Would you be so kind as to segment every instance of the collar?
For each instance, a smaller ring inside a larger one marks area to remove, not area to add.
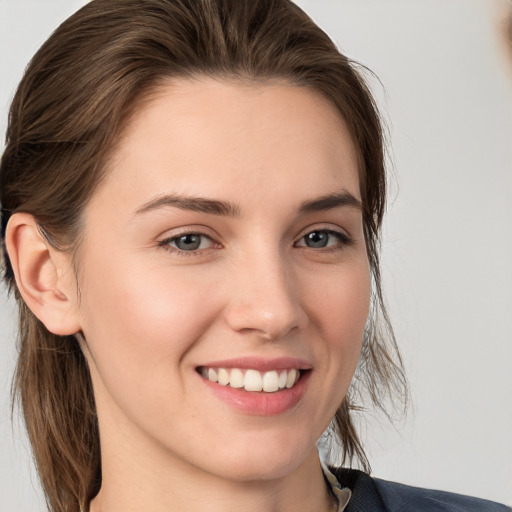
[[[321,463],[324,476],[326,480],[329,485],[332,492],[337,501],[338,505],[337,512],[343,512],[347,506],[352,494],[350,488],[342,486],[336,477],[330,470],[322,461]]]

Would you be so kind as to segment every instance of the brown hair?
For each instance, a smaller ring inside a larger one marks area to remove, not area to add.
[[[357,374],[347,395],[336,414],[332,425],[342,444],[344,463],[357,458],[368,471],[369,467],[350,412],[363,405],[363,397],[382,409],[386,397],[406,395],[406,385],[400,357],[383,303],[379,265],[379,237],[385,205],[386,178],[383,130],[376,106],[358,66],[339,52],[331,40],[308,16],[289,0],[93,0],[63,23],[34,56],[18,88],[11,107],[5,148],[0,169],[3,241],[8,218],[16,211],[33,214],[50,245],[76,256],[80,232],[81,213],[105,172],[108,156],[130,113],[150,90],[165,78],[207,75],[222,78],[252,80],[283,79],[295,85],[317,89],[337,108],[352,136],[359,153],[364,229],[373,281],[372,304]],[[74,336],[54,336],[28,309],[17,290],[8,257],[5,253],[5,278],[19,305],[19,359],[13,387],[19,399],[49,509],[56,512],[84,511],[102,484],[99,435],[92,387],[86,361]]]

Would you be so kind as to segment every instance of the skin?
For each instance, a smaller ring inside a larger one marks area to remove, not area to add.
[[[69,260],[40,241],[28,215],[13,216],[8,236],[18,279],[43,293],[35,300],[25,292],[34,309],[51,331],[83,333],[82,345],[91,369],[101,434],[103,485],[91,511],[179,510],[306,511],[331,509],[315,445],[345,395],[357,365],[369,306],[370,278],[360,209],[353,204],[300,213],[302,203],[340,192],[359,200],[358,161],[353,142],[335,109],[314,91],[285,84],[244,84],[201,79],[168,83],[138,109],[119,142],[106,178],[86,208],[79,267],[80,301]],[[266,416],[241,412],[210,392],[196,368],[209,362],[248,356],[266,359],[288,356],[299,358],[311,364],[307,389],[298,404],[283,413]],[[225,201],[236,207],[236,215],[218,215],[166,205],[146,208],[149,203],[165,194]],[[200,249],[179,253],[175,239],[185,232],[202,233]],[[326,247],[310,247],[304,236],[318,231],[328,238]],[[20,248],[25,244],[48,254],[45,262]],[[341,238],[326,232],[330,230],[341,233]]]

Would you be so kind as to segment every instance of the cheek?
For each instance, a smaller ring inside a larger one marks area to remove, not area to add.
[[[170,369],[178,370],[190,350],[216,316],[215,299],[211,293],[206,293],[201,287],[200,276],[182,269],[178,272],[172,272],[170,268],[157,270],[135,265],[124,265],[122,261],[109,262],[103,259],[94,266],[96,270],[87,280],[83,295],[83,329],[92,357],[103,379],[111,381],[111,386],[121,381],[124,386],[131,386],[139,377],[154,386],[169,384]],[[172,371],[173,375],[179,376],[179,371]]]
[[[370,276],[366,260],[362,255],[360,259],[351,261],[310,278],[306,281],[308,291],[307,300],[308,313],[313,331],[313,342],[320,348],[317,361],[320,372],[314,382],[315,386],[313,395],[316,423],[321,427],[318,431],[319,436],[327,427],[344,398],[348,390],[358,363],[370,304]]]
[[[316,292],[310,292],[310,305],[313,310],[311,314],[318,318],[318,324],[322,326],[324,337],[328,340],[361,338],[364,331],[369,310],[370,298],[370,279],[368,266],[365,262],[361,263],[332,272],[321,280],[317,278],[311,287]]]
[[[337,376],[348,383],[351,379],[357,365],[369,311],[370,301],[370,278],[369,269],[365,259],[338,269],[325,276],[320,281],[318,277],[309,289],[317,291],[309,293],[309,313],[310,317],[320,330],[320,334],[327,347],[326,357],[330,359],[327,365]]]

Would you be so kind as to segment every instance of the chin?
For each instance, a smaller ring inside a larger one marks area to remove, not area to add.
[[[230,453],[222,457],[223,463],[218,464],[220,458],[217,458],[214,471],[218,475],[226,479],[234,481],[255,481],[276,480],[290,475],[314,454],[315,458],[317,452],[316,443],[308,443],[305,447],[304,442],[291,442],[289,435],[286,443],[280,439],[270,440],[261,439],[257,441],[248,438],[244,443],[231,444]]]
[[[276,480],[286,477],[292,473],[300,466],[301,460],[267,460],[263,461],[255,461],[245,460],[221,469],[217,466],[216,471],[218,475],[227,480],[242,482],[267,481]]]

